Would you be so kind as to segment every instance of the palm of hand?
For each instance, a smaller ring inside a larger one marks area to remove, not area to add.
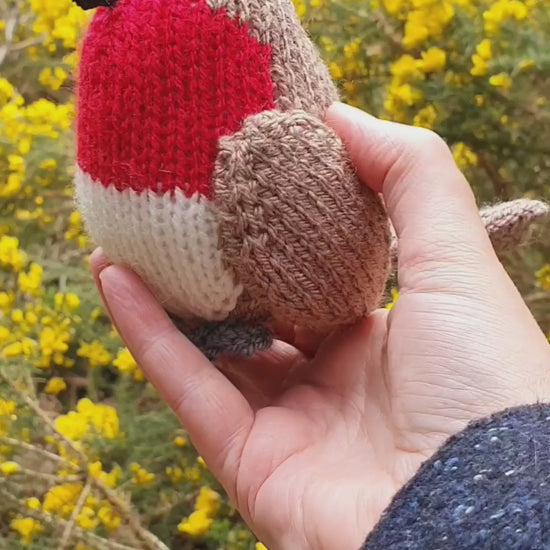
[[[381,312],[361,326],[333,338],[324,344],[314,359],[302,361],[287,377],[288,357],[285,364],[280,364],[270,380],[253,381],[253,373],[248,379],[250,392],[262,384],[269,395],[263,394],[237,460],[225,464],[227,480],[235,484],[226,488],[233,497],[241,513],[270,549],[285,548],[323,549],[359,547],[367,532],[374,524],[396,490],[414,471],[423,457],[419,454],[402,453],[393,447],[393,437],[386,414],[388,397],[384,387],[381,365],[364,365],[377,362],[372,355],[374,348],[366,345],[368,334],[383,337],[385,315]],[[262,372],[257,364],[247,372]]]
[[[227,488],[244,517],[270,548],[302,548],[307,549],[358,548],[396,492],[438,448],[451,435],[459,431],[470,421],[506,407],[517,389],[513,366],[507,371],[507,358],[494,354],[489,360],[480,349],[479,361],[472,357],[462,359],[460,351],[469,333],[498,323],[498,309],[477,307],[476,316],[459,316],[460,310],[471,309],[470,298],[450,295],[409,293],[401,296],[392,312],[379,310],[363,323],[324,342],[312,360],[302,362],[286,376],[289,360],[281,364],[269,380],[258,380],[259,364],[250,365],[248,380],[249,399],[254,402],[253,388],[265,386],[258,399],[254,419],[236,462],[227,464],[227,477],[234,485]],[[483,379],[493,374],[495,363],[510,376],[501,383],[495,380],[490,391]],[[491,349],[493,343],[489,334],[485,345]]]

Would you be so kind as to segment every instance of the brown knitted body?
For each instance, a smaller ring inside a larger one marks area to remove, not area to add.
[[[220,140],[214,178],[214,194],[220,225],[220,244],[225,262],[235,273],[244,290],[231,317],[280,321],[306,325],[314,329],[325,330],[355,321],[376,307],[383,292],[388,272],[389,238],[387,217],[379,199],[358,182],[340,140],[322,121],[327,108],[338,98],[337,91],[320,56],[297,19],[293,5],[289,0],[206,0],[213,9],[224,8],[229,16],[247,24],[251,35],[261,43],[270,45],[272,52],[271,74],[274,85],[276,111],[268,111],[245,119],[241,131]]]

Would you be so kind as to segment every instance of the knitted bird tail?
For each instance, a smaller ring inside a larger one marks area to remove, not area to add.
[[[229,319],[217,322],[204,322],[192,329],[185,326],[185,322],[173,317],[174,323],[197,348],[210,360],[214,362],[222,355],[245,356],[250,356],[257,352],[266,351],[271,347],[274,338],[272,333],[266,326],[241,319]]]
[[[480,216],[497,255],[508,252],[528,242],[533,232],[534,226],[550,216],[550,206],[543,201],[522,198],[483,207],[480,211]],[[391,259],[393,268],[397,268],[397,236],[392,228]]]

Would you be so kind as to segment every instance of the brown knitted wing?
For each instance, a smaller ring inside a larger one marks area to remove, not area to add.
[[[379,197],[357,181],[340,140],[333,131],[313,115],[297,110],[290,112],[269,111],[247,118],[240,132],[221,139],[214,180],[214,194],[220,222],[220,239],[225,261],[246,289],[234,315],[250,319],[264,317],[306,326],[315,330],[325,330],[356,321],[378,306],[389,272],[389,230],[387,217]]]

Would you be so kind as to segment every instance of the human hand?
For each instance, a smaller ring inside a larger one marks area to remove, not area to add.
[[[362,181],[382,194],[398,237],[399,298],[392,311],[378,310],[360,324],[319,341],[302,329],[281,327],[273,349],[254,358],[223,363],[218,371],[173,325],[167,315],[135,274],[121,267],[111,266],[99,250],[92,257],[92,269],[104,300],[117,329],[145,373],[177,415],[197,449],[253,531],[270,550],[325,550],[358,548],[396,492],[449,436],[461,430],[469,421],[515,405],[550,399],[550,347],[520,296],[494,254],[469,187],[443,141],[426,130],[381,121],[339,103],[329,110],[328,121],[346,143]]]

